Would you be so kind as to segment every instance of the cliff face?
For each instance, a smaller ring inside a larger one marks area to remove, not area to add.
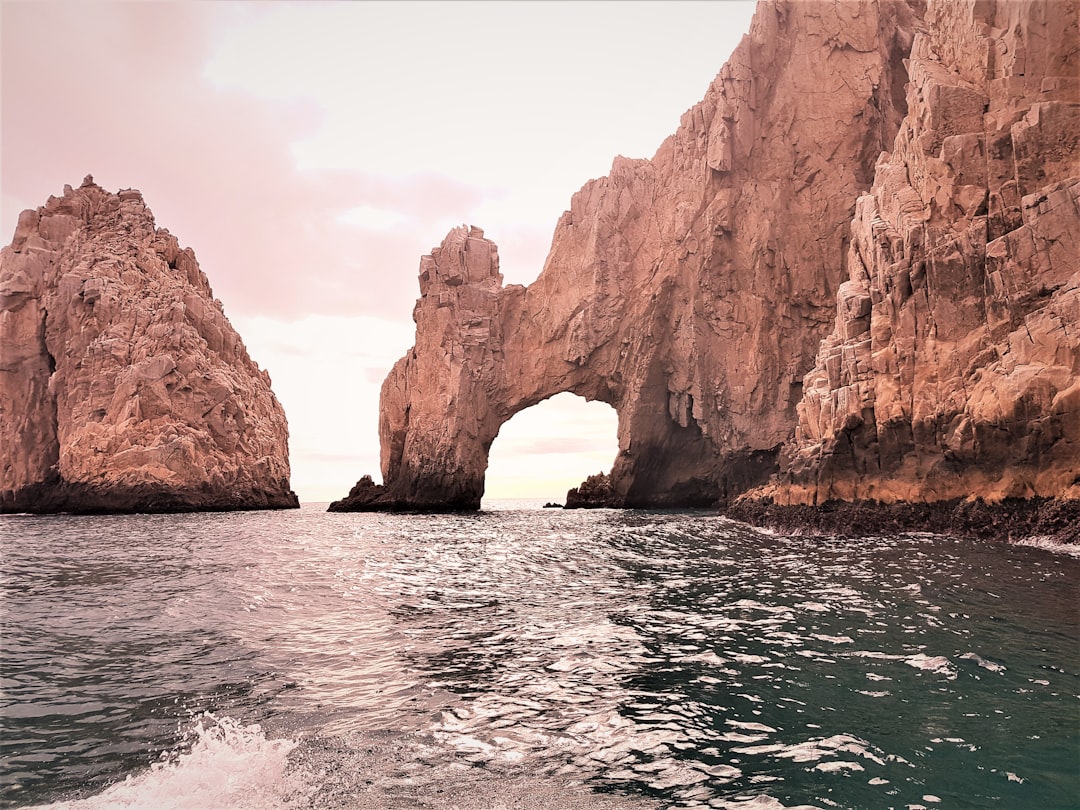
[[[627,505],[705,504],[742,492],[776,470],[780,446],[791,437],[803,380],[832,321],[855,198],[871,187],[874,159],[892,144],[905,112],[906,59],[921,8],[914,2],[761,3],[748,34],[706,93],[651,160],[616,159],[610,175],[586,184],[558,223],[544,271],[530,287],[501,287],[495,246],[477,230],[458,229],[421,264],[416,347],[394,367],[383,386],[380,428],[384,488],[364,483],[335,508],[477,508],[482,495],[488,450],[501,425],[515,413],[563,390],[610,403],[618,413],[619,452],[610,478],[615,502]]]
[[[13,242],[0,256],[0,511],[73,512],[275,508],[299,505],[290,487],[285,413],[271,391],[269,376],[257,367],[225,317],[190,249],[181,249],[173,236],[156,226],[138,191],[106,192],[87,178],[82,186],[21,215]]]
[[[1080,46],[1077,2],[958,0],[864,3],[762,2],[742,43],[699,103],[650,161],[616,159],[610,175],[585,185],[559,222],[543,272],[531,286],[501,288],[495,247],[476,230],[458,229],[422,263],[416,345],[384,383],[380,429],[384,487],[365,481],[334,508],[474,508],[479,505],[488,450],[501,425],[517,411],[563,390],[610,403],[618,413],[619,453],[610,476],[611,505],[699,505],[730,502],[744,492],[743,507],[874,500],[925,504],[967,498],[1076,499],[1080,494],[1080,215],[1078,209]],[[1073,512],[1039,508],[1023,526],[1058,525]],[[961,528],[994,524],[996,513],[949,516]],[[893,515],[900,522],[917,523],[917,511]]]
[[[878,159],[871,193],[858,198],[847,258],[847,279],[838,292],[834,330],[820,346],[815,367],[806,377],[795,436],[778,481],[758,493],[784,504],[814,504],[829,500],[938,501],[979,495],[984,498],[1080,498],[1080,45],[1080,4],[1065,2],[950,2],[931,2],[923,32],[916,37],[909,62],[908,111],[891,151]]]

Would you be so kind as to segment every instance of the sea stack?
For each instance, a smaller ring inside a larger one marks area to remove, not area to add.
[[[610,174],[583,186],[559,221],[543,272],[530,287],[498,287],[494,273],[472,273],[472,262],[494,254],[495,245],[462,229],[422,262],[416,343],[383,384],[380,421],[383,485],[361,487],[336,508],[478,507],[488,449],[502,424],[518,411],[564,390],[609,403],[618,413],[619,452],[609,477],[611,506],[815,507],[840,502],[955,505],[958,499],[1049,501],[1076,515],[1080,466],[1080,309],[1078,305],[1080,42],[1077,2],[966,0],[865,0],[834,3],[761,1],[748,33],[706,92],[651,160],[615,159]]]
[[[12,242],[0,257],[0,512],[157,512],[298,507],[289,483],[288,432],[284,411],[271,390],[270,377],[255,364],[226,317],[192,251],[156,224],[139,191],[106,192],[88,176],[77,190],[66,185],[62,198],[52,197],[41,209],[23,211]]]

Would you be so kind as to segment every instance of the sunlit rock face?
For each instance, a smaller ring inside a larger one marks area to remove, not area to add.
[[[987,2],[931,1],[909,60],[908,113],[889,152],[877,159],[872,190],[857,200],[846,259],[847,273],[837,295],[834,329],[819,347],[815,368],[806,376],[795,436],[784,461],[784,472],[773,485],[756,493],[786,504],[814,504],[830,500],[939,501],[976,496],[986,498],[1080,498],[1080,33],[1080,4],[1073,2]]]
[[[252,360],[224,314],[194,256],[156,223],[137,190],[107,193],[88,177],[82,186],[22,214],[12,243],[0,256],[0,511],[75,512],[277,508],[299,505],[290,489],[286,418],[265,374]]]
[[[422,263],[416,344],[383,385],[381,426],[384,486],[362,486],[336,508],[475,508],[479,504],[488,449],[501,424],[517,411],[563,390],[608,403],[618,411],[620,451],[610,476],[610,505],[672,506],[724,503],[747,492],[759,504],[818,504],[832,500],[932,503],[972,497],[1076,499],[1080,472],[1080,347],[1078,172],[1080,46],[1077,3],[934,0],[923,2],[762,3],[744,40],[706,93],[650,161],[616,158],[611,173],[579,190],[558,224],[543,272],[530,287],[501,287],[495,249],[477,230],[458,229]]]
[[[501,425],[519,411],[564,390],[612,405],[618,414],[619,452],[611,476],[613,502],[623,505],[709,504],[743,491],[776,471],[780,447],[791,437],[804,378],[833,322],[855,200],[870,188],[876,156],[891,146],[905,114],[906,64],[918,18],[919,2],[807,3],[766,2],[759,6],[750,30],[707,92],[650,160],[616,159],[609,175],[584,185],[558,223],[544,270],[532,285],[502,287],[495,246],[476,229],[458,228],[421,263],[416,345],[395,367],[383,385],[380,428],[384,486],[363,486],[335,508],[477,508],[483,489],[488,450]]]

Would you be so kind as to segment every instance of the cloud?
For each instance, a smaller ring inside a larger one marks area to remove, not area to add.
[[[343,224],[362,229],[380,231],[389,229],[406,221],[408,218],[403,212],[379,208],[366,204],[358,207],[349,209],[338,215],[338,221]]]
[[[571,393],[562,393],[517,414],[503,426],[492,445],[485,482],[485,496],[494,498],[539,497],[561,500],[568,489],[581,483],[588,475],[610,470],[618,451],[616,413],[610,406],[599,402],[589,402]]]
[[[395,362],[413,344],[413,324],[376,317],[311,314],[299,319],[283,320],[268,316],[236,316],[231,319],[259,365],[270,370],[274,391],[287,413],[290,431],[290,455],[294,487],[302,501],[324,501],[341,498],[364,473],[379,477],[378,401],[381,382]]]
[[[3,214],[5,231],[12,232],[20,209],[40,205],[67,182],[76,186],[87,172],[108,189],[138,187],[161,225],[192,247],[228,313],[266,313],[287,318],[310,312],[362,314],[392,313],[407,318],[418,291],[415,278],[420,257],[483,201],[500,197],[499,189],[484,189],[428,171],[393,177],[353,168],[298,169],[291,145],[318,131],[323,111],[303,97],[268,100],[240,90],[218,88],[205,77],[203,68],[229,15],[213,4],[25,4],[3,4]],[[355,227],[356,212],[396,211],[402,227],[360,230]]]

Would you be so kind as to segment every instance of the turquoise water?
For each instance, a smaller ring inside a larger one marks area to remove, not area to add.
[[[0,796],[2,806],[234,808],[574,807],[859,808],[1077,807],[1080,794],[1080,563],[1075,550],[956,541],[928,535],[834,538],[776,536],[702,512],[676,513],[542,510],[508,502],[471,516],[328,514],[316,505],[292,512],[167,516],[13,517],[1,518],[3,611]]]

